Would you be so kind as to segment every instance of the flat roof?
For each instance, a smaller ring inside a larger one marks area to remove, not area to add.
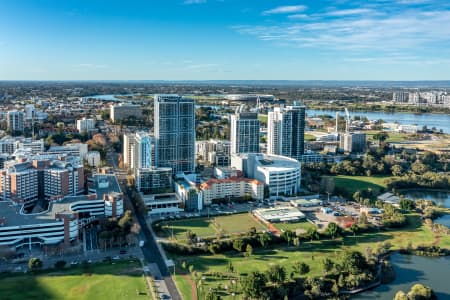
[[[72,211],[70,207],[74,202],[81,201],[94,201],[103,200],[103,196],[106,194],[115,193],[122,193],[116,176],[113,174],[94,174],[94,186],[97,196],[93,199],[89,199],[89,195],[68,196],[59,201],[51,202],[47,211],[33,214],[21,214],[22,205],[13,205],[13,203],[8,201],[0,201],[0,223],[3,217],[4,225],[0,227],[19,226],[33,225],[47,223],[52,223],[59,222],[55,219],[55,215],[59,213],[71,213]]]

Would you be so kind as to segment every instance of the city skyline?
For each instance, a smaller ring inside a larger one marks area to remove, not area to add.
[[[225,80],[229,79],[250,80],[356,80],[448,80],[450,28],[444,25],[450,22],[450,5],[444,1],[417,0],[329,1],[267,1],[255,3],[247,1],[223,0],[180,0],[176,1],[131,1],[124,5],[118,1],[66,1],[59,3],[51,1],[4,1],[0,4],[2,33],[0,37],[0,80]]]

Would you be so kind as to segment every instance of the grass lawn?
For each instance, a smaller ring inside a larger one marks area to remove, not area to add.
[[[231,234],[236,233],[247,232],[251,227],[255,227],[257,231],[265,230],[267,228],[258,222],[251,216],[247,214],[236,214],[234,215],[215,217],[215,225],[226,233]]]
[[[309,134],[305,134],[304,136],[304,140],[307,141],[316,141],[316,137],[313,135]]]
[[[363,176],[348,176],[340,175],[334,177],[335,186],[341,189],[345,189],[351,196],[355,192],[360,190],[365,189],[371,188],[373,190],[377,193],[381,193],[381,189],[386,187],[386,180],[393,177],[391,176],[369,176],[371,177]]]
[[[186,232],[190,230],[199,236],[204,237],[209,236],[213,236],[217,233],[214,227],[207,218],[193,218],[191,219],[187,219],[172,221],[163,222],[162,227],[164,231],[164,236],[169,237],[173,236],[176,240],[186,240]]]
[[[449,248],[450,244],[450,236],[444,236],[438,237],[427,227],[421,224],[420,216],[416,214],[411,214],[406,217],[408,217],[409,224],[404,228],[397,230],[393,230],[362,234],[333,240],[310,241],[304,242],[298,247],[293,246],[289,247],[279,245],[266,249],[259,248],[254,250],[253,256],[247,258],[235,252],[214,255],[182,256],[170,255],[179,266],[184,261],[189,265],[193,265],[195,270],[202,273],[205,278],[204,282],[206,290],[212,287],[217,287],[220,283],[222,286],[230,284],[229,280],[215,278],[204,273],[218,272],[227,273],[227,267],[229,260],[234,265],[236,279],[241,274],[257,270],[260,271],[265,271],[273,264],[279,264],[285,267],[288,274],[292,271],[293,262],[300,261],[307,263],[312,268],[308,275],[317,276],[322,274],[321,261],[327,257],[337,262],[343,249],[359,250],[364,254],[367,248],[375,248],[383,242],[389,242],[394,250],[405,247],[410,240],[413,246],[434,244],[443,247]],[[181,276],[177,278],[177,285],[189,285],[182,282],[187,280]],[[190,299],[191,295],[191,291],[187,290],[183,295],[185,299]],[[222,295],[224,299],[232,299],[232,296],[227,295],[224,290]]]
[[[298,229],[302,229],[306,231],[310,228],[312,228],[316,227],[315,225],[310,223],[311,222],[304,221],[303,222],[293,223],[274,223],[273,225],[278,229],[282,231],[290,230],[294,232]]]
[[[198,218],[170,221],[164,222],[162,226],[165,237],[172,237],[172,232],[175,239],[182,241],[186,239],[186,232],[189,230],[193,232],[200,237],[205,237],[214,236],[222,229],[224,234],[235,234],[248,231],[251,227],[255,227],[259,231],[263,230],[266,228],[246,213],[242,214],[238,214],[223,216],[211,217],[210,219],[206,218]]]
[[[412,135],[412,134],[393,132],[387,132],[387,133],[389,136],[386,142],[401,142],[409,140],[409,139]],[[373,136],[382,131],[365,131],[366,135],[368,140],[373,141]]]
[[[101,263],[89,266],[88,273],[83,272],[82,267],[72,268],[72,267],[59,271],[52,271],[36,275],[22,274],[2,276],[0,280],[0,299],[5,300],[40,299],[106,299],[110,300],[115,299],[151,299],[151,296],[142,273],[142,269],[139,261],[120,261],[113,265]],[[141,291],[142,295],[136,293]]]

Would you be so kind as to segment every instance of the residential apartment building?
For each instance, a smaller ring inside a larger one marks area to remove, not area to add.
[[[135,173],[136,188],[140,192],[144,194],[150,194],[155,193],[166,192],[172,189],[172,169],[165,167],[153,167],[149,168],[138,168]]]
[[[110,119],[114,122],[116,122],[130,117],[134,117],[137,119],[141,119],[142,117],[142,109],[140,105],[129,104],[125,103],[121,103],[117,105],[112,105],[110,108]]]
[[[353,153],[361,153],[365,151],[366,147],[366,135],[365,133],[357,132],[354,132],[350,133],[345,133],[341,135],[340,136],[340,148],[342,149],[346,152]]]
[[[12,132],[16,131],[19,132],[23,132],[24,130],[24,113],[20,111],[16,110],[12,110],[14,111],[8,111],[7,116],[7,125],[8,129]]]
[[[77,120],[77,130],[81,133],[91,133],[95,128],[95,120],[91,118],[84,118]]]
[[[156,165],[159,167],[171,167],[173,174],[181,172],[193,172],[195,168],[195,113],[194,100],[177,95],[171,94],[158,94],[154,96],[154,131],[156,142]]]
[[[304,134],[305,126],[305,113],[306,109],[305,106],[301,106],[299,102],[295,102],[293,106],[279,107],[274,108],[274,111],[268,113],[268,138],[267,140],[268,146],[267,150],[268,154],[281,155],[293,158],[300,160],[305,150]]]
[[[231,148],[230,150],[231,154],[246,153],[258,153],[260,150],[259,146],[260,136],[260,122],[258,119],[258,113],[241,112],[235,114],[231,116]]]
[[[213,203],[213,200],[218,199],[223,199],[245,197],[250,197],[254,200],[261,201],[264,199],[264,183],[257,180],[239,177],[232,177],[234,178],[218,179],[210,179],[199,186],[203,194],[203,200],[205,205],[209,205]]]
[[[393,101],[396,103],[408,103],[409,99],[409,94],[408,92],[400,91],[398,92],[394,92],[393,95]]]

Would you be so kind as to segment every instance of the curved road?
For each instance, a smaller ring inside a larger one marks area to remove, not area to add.
[[[153,235],[149,229],[146,221],[143,215],[139,211],[135,205],[134,201],[129,201],[132,203],[135,215],[136,216],[146,240],[144,246],[141,248],[145,258],[150,263],[155,263],[157,264],[164,281],[169,291],[171,299],[178,300],[182,300],[182,298],[178,291],[164,260],[161,254],[156,241]],[[130,189],[127,189],[127,195],[128,199],[131,199]]]

